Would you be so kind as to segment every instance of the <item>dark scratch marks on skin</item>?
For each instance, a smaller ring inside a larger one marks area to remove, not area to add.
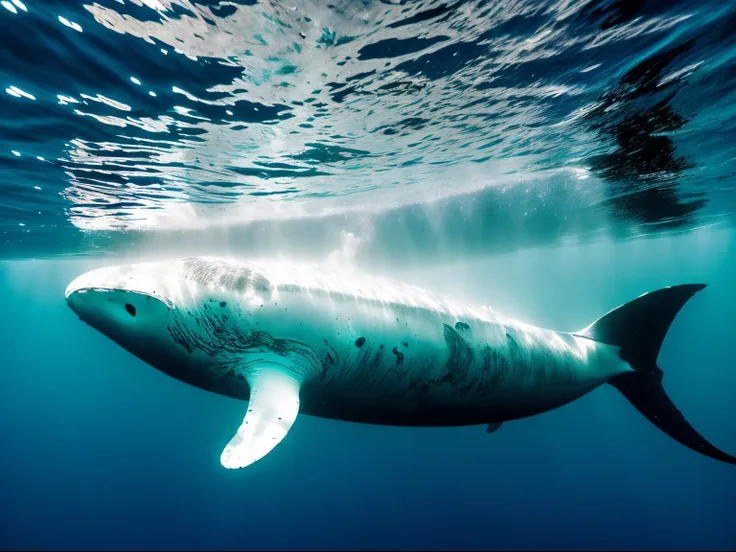
[[[343,359],[339,366],[336,377],[341,379],[346,378],[349,374],[353,365],[353,361],[347,354]]]
[[[175,309],[170,310],[169,332],[175,342],[182,346],[190,353],[197,351],[213,358],[222,357],[223,354],[229,354],[239,357],[248,353],[271,353],[283,358],[283,366],[303,377],[320,374],[324,366],[312,348],[299,341],[274,338],[270,333],[249,328],[244,330],[235,325],[228,323],[229,317],[211,310],[201,310],[191,319]],[[240,360],[241,367],[248,363],[243,356]],[[255,354],[254,361],[260,357]]]
[[[402,352],[398,351],[398,347],[394,347],[392,351],[394,355],[396,355],[397,359],[396,360],[396,366],[397,366],[401,365],[404,361],[404,355]]]
[[[508,360],[503,352],[486,346],[486,352],[490,357],[490,362],[492,363],[493,367],[489,374],[488,385],[490,391],[496,389],[506,377],[510,368]]]
[[[434,362],[430,359],[414,359],[414,363],[424,364],[426,368],[420,371],[413,371],[408,385],[402,396],[411,397],[416,403],[418,409],[429,408],[429,395],[432,390],[445,384],[449,384],[462,394],[468,392],[478,384],[477,379],[469,377],[475,356],[473,350],[458,332],[448,325],[443,324],[445,341],[449,350],[449,356],[444,368],[444,374],[437,377],[427,377],[427,374],[437,373]],[[398,352],[398,348],[394,348],[394,353]]]
[[[474,355],[473,351],[460,334],[451,327],[443,323],[444,329],[444,337],[450,353],[446,366],[447,373],[442,379],[443,382],[459,383],[467,377]]]
[[[324,379],[327,375],[329,368],[339,364],[339,356],[337,352],[334,348],[330,346],[329,342],[325,339],[323,339],[325,346],[329,349],[326,354],[325,359],[323,363],[323,369],[321,375],[321,379]]]
[[[486,344],[482,350],[482,361],[479,381],[477,385],[477,390],[480,394],[485,391],[487,386],[492,388],[493,387],[490,383],[494,377],[495,373],[495,366],[493,354],[494,350]]]
[[[170,328],[170,332],[175,341],[185,348],[186,351],[190,354],[192,354],[194,350],[189,341],[184,339],[178,339],[174,332],[173,331],[172,333]]]
[[[330,367],[335,365],[335,361],[330,352],[328,351],[326,355],[325,359],[323,363],[323,369],[321,375],[321,379],[325,378]]]
[[[421,372],[414,370],[407,372],[409,383],[406,389],[401,395],[406,398],[412,400],[420,411],[427,408],[431,408],[429,396],[433,389],[436,389],[442,378],[428,378],[426,374],[435,373],[437,367],[432,357],[414,357],[414,363],[425,367]]]
[[[409,344],[408,346],[408,342],[405,341],[401,343],[405,348],[408,348]]]
[[[382,345],[374,354],[373,346],[366,343],[364,348],[363,346],[358,354],[359,356],[356,360],[356,364],[355,368],[357,375],[357,381],[361,381],[365,379],[371,381],[375,379],[375,375],[382,363],[383,355]]]
[[[522,356],[522,353],[515,339],[508,333],[506,333],[506,336],[509,348],[509,353],[511,361],[511,364],[514,370],[525,365],[524,360]]]

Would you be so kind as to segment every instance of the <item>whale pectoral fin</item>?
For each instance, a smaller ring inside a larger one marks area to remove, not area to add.
[[[262,370],[248,379],[251,391],[247,412],[242,423],[237,432],[222,452],[221,463],[225,468],[234,469],[247,467],[265,456],[281,442],[289,431],[297,416],[299,409],[299,395],[300,385],[298,381],[281,370]]]
[[[491,423],[487,425],[486,432],[489,433],[493,433],[499,429],[502,425],[504,423],[500,422],[494,422],[496,423]]]

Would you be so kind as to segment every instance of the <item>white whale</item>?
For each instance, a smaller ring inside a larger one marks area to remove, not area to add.
[[[265,456],[285,437],[299,413],[339,420],[377,424],[415,426],[450,426],[486,424],[490,433],[504,422],[542,413],[569,403],[606,382],[613,385],[654,424],[682,444],[705,455],[734,464],[736,459],[714,447],[692,428],[668,398],[662,386],[662,373],[655,363],[668,326],[688,299],[705,285],[696,284],[668,287],[642,296],[612,311],[583,330],[570,333],[541,329],[503,316],[489,309],[467,306],[422,289],[347,271],[324,271],[312,265],[205,258],[186,259],[97,269],[81,275],[66,288],[67,303],[81,319],[150,365],[178,380],[220,394],[249,401],[244,420],[220,457],[225,468],[244,468]]]

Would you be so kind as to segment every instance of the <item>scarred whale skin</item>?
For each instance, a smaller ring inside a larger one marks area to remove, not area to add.
[[[656,365],[657,354],[671,322],[688,298],[706,286],[691,284],[660,289],[614,309],[583,330],[571,333],[539,328],[508,318],[487,307],[468,306],[423,289],[347,270],[276,261],[243,261],[213,258],[190,258],[103,268],[88,272],[75,279],[66,290],[66,301],[79,318],[163,373],[196,387],[249,402],[244,421],[221,455],[221,463],[228,468],[242,468],[267,455],[287,434],[299,413],[345,421],[404,426],[447,426],[487,424],[489,432],[496,431],[502,422],[538,414],[571,402],[608,381],[654,424],[684,445],[712,457],[735,464],[736,459],[713,447],[684,420],[661,386],[662,372]]]
[[[507,318],[491,310],[456,303],[429,291],[347,271],[323,271],[315,266],[200,258],[98,269],[80,277],[68,287],[67,298],[79,289],[115,290],[107,294],[138,294],[135,319],[116,301],[106,301],[122,327],[100,330],[161,371],[200,388],[236,398],[249,398],[246,374],[252,365],[276,363],[301,381],[301,413],[342,420],[395,425],[466,425],[503,421],[542,412],[580,397],[614,375],[631,369],[616,355],[616,348],[567,333],[542,329]],[[79,301],[80,317],[94,319],[93,307],[86,312]]]

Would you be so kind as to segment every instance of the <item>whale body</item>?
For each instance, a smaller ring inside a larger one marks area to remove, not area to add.
[[[692,428],[665,393],[656,358],[670,324],[686,301],[705,285],[691,284],[659,289],[614,309],[581,331],[565,332],[542,329],[507,317],[489,308],[466,305],[423,289],[357,273],[282,262],[247,261],[201,257],[100,268],[81,275],[66,288],[66,301],[79,318],[161,372],[199,388],[249,402],[239,429],[220,455],[225,468],[243,468],[264,457],[286,436],[299,413],[344,421],[401,426],[452,426],[484,424],[491,433],[504,422],[543,413],[573,401],[605,383],[615,386],[651,422],[684,445],[712,458],[735,464],[736,459],[716,448]]]

